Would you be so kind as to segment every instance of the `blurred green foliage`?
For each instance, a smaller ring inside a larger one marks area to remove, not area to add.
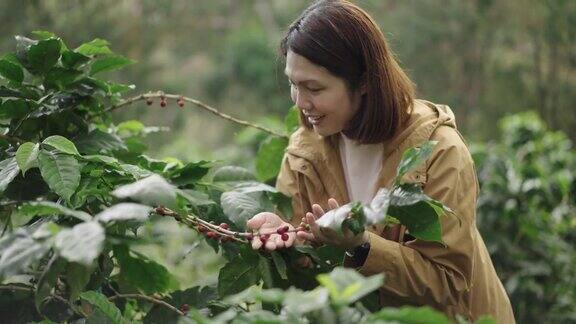
[[[32,30],[51,30],[74,45],[98,37],[109,40],[117,51],[141,63],[121,73],[109,73],[113,80],[120,82],[135,82],[139,90],[163,90],[200,99],[228,113],[254,121],[259,116],[281,119],[290,105],[286,83],[276,49],[283,30],[312,1],[300,0],[226,0],[218,1],[196,0],[153,1],[103,0],[86,2],[5,0],[0,3],[0,18],[4,25],[0,32],[0,52],[6,52],[14,45],[12,35],[29,35]],[[576,2],[568,0],[491,1],[428,0],[412,1],[388,0],[359,0],[360,4],[376,19],[403,65],[418,85],[419,97],[450,105],[455,110],[461,131],[469,138],[477,141],[495,139],[497,120],[507,114],[533,108],[552,129],[563,129],[572,140],[576,139],[575,89],[576,83]],[[176,111],[160,111],[137,105],[131,109],[116,113],[117,119],[139,118],[146,124],[173,127],[173,131],[148,139],[155,154],[187,159],[224,159],[254,169],[253,163],[232,139],[240,128],[191,109],[184,114]],[[191,137],[202,139],[190,144]]]
[[[562,132],[548,130],[542,120],[532,111],[507,117],[500,123],[502,131],[502,143],[477,147],[474,156],[477,161],[482,194],[478,204],[478,225],[491,254],[494,265],[510,296],[518,322],[565,323],[576,321],[576,267],[576,156],[571,142]]]

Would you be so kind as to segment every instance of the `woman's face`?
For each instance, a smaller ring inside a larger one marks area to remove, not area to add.
[[[291,92],[291,98],[296,105],[303,113],[306,117],[308,122],[312,125],[315,132],[323,136],[329,136],[340,132],[345,129],[346,125],[360,107],[361,99],[360,91],[350,92],[347,87],[344,79],[332,75],[328,70],[289,50],[287,54],[285,72],[290,82]]]

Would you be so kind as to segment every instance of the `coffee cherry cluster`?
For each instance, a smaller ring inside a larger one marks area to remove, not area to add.
[[[222,243],[226,243],[229,242],[233,240],[233,238],[229,236],[223,235],[203,225],[200,224],[196,226],[196,230],[200,233],[204,235],[207,239],[211,239],[219,241]],[[222,229],[227,230],[229,229],[229,224],[225,223],[222,223],[218,226]]]
[[[165,107],[166,107],[168,102],[167,99],[168,99],[165,95],[161,94],[160,97],[160,106],[164,108]],[[179,107],[183,108],[185,104],[184,96],[180,95],[176,102]],[[153,105],[154,101],[153,98],[149,97],[146,100],[146,104],[149,106]]]

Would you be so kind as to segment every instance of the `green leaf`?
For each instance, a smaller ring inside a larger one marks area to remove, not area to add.
[[[0,193],[4,191],[12,181],[16,177],[20,171],[18,165],[16,158],[10,158],[0,162]]]
[[[300,124],[300,116],[299,118],[300,113],[299,109],[295,106],[294,106],[289,109],[289,111],[285,117],[284,121],[286,132],[289,135],[296,131],[299,128]]]
[[[391,198],[390,191],[386,188],[380,188],[377,192],[372,200],[369,205],[364,207],[363,212],[366,218],[367,225],[372,225],[380,223],[385,223]]]
[[[23,176],[25,176],[25,172],[31,168],[38,166],[37,159],[39,151],[39,144],[37,143],[26,142],[26,143],[21,144],[16,153],[16,160],[21,171]]]
[[[127,185],[120,186],[111,193],[118,198],[123,199],[128,198],[150,206],[156,206],[161,205],[173,209],[177,207],[176,199],[177,193],[177,188],[166,181],[165,179],[156,174]]]
[[[350,217],[349,217],[343,221],[343,226],[347,227],[354,235],[357,235],[364,232],[366,223],[366,217],[364,213],[364,207],[358,202],[352,205]]]
[[[110,302],[106,296],[98,292],[94,291],[86,291],[80,294],[80,298],[84,300],[93,305],[100,311],[113,323],[126,323],[125,319],[123,318],[119,309],[111,302]]]
[[[256,157],[256,174],[259,180],[266,181],[275,178],[278,174],[280,170],[281,164],[284,154],[284,152],[288,144],[288,140],[285,138],[270,136],[261,144]]]
[[[188,163],[182,167],[175,170],[169,173],[170,177],[172,183],[179,186],[184,186],[189,184],[193,184],[199,181],[203,177],[207,174],[211,167],[211,162],[203,161],[195,162]]]
[[[58,67],[54,67],[48,71],[45,78],[45,83],[48,87],[63,90],[68,86],[76,81],[85,74],[80,71]]]
[[[207,307],[211,301],[215,300],[218,296],[215,287],[208,286],[202,287],[197,286],[181,291],[176,291],[169,294],[171,295],[163,300],[177,308],[179,308],[184,304],[185,304],[194,309],[202,309]],[[178,321],[179,315],[163,306],[155,305],[146,315],[143,321],[145,323],[177,323]]]
[[[280,253],[276,252],[272,251],[274,252],[271,252],[272,259],[274,263],[276,269],[281,278],[282,279],[286,280],[288,279],[287,274],[287,268],[286,263],[284,259]]]
[[[356,271],[352,269],[338,267],[328,274],[321,274],[317,276],[317,280],[329,291],[332,301],[339,305],[347,305],[353,303],[372,292],[380,288],[384,281],[384,275],[380,274],[369,277],[364,277]]]
[[[376,313],[373,314],[368,317],[367,322],[371,323],[374,322],[395,323],[404,324],[448,324],[452,323],[445,315],[427,306],[421,307],[404,306],[400,308],[385,308]]]
[[[138,180],[154,175],[154,173],[148,170],[141,168],[138,166],[130,164],[121,164],[120,166],[122,170],[126,172],[131,175],[134,179]]]
[[[274,281],[273,279],[271,262],[268,258],[263,256],[259,256],[258,261],[258,270],[262,279],[264,288],[269,288],[274,287]]]
[[[56,255],[54,255],[44,269],[44,270],[38,281],[35,293],[35,304],[38,311],[42,314],[42,306],[45,299],[51,294],[55,287],[59,276],[65,269],[66,265],[66,261],[61,259]]]
[[[100,162],[109,165],[114,166],[118,165],[119,161],[119,160],[113,157],[105,155],[83,155],[85,156],[81,156],[82,160],[90,161],[95,162]]]
[[[35,30],[37,31],[32,31],[32,35],[37,36],[35,37],[39,39],[42,40],[53,38],[59,38],[54,33],[47,31],[39,30]]]
[[[143,123],[137,120],[129,120],[127,121],[121,122],[121,123],[117,125],[118,134],[123,137],[130,136],[136,136],[141,134],[145,129],[145,127]]]
[[[58,215],[62,215],[74,217],[85,222],[89,221],[93,218],[89,214],[82,211],[74,210],[53,202],[47,201],[40,201],[38,202],[28,202],[19,207],[17,214],[23,216],[41,216]]]
[[[59,232],[55,239],[55,247],[56,249],[62,257],[71,262],[76,262],[89,267],[100,254],[103,248],[105,239],[105,232],[103,227],[97,222],[87,222],[78,224],[71,229],[64,229]]]
[[[5,59],[1,59],[0,62],[0,75],[9,80],[16,83],[21,84],[24,78],[24,76],[22,68],[18,65]]]
[[[29,62],[34,69],[44,72],[49,70],[53,66],[57,63],[60,57],[61,42],[56,39],[49,39],[45,40],[42,40],[35,44],[30,46],[27,55]]]
[[[81,175],[80,170],[80,166],[78,162],[74,157],[47,151],[41,150],[38,156],[39,167],[43,178],[51,189],[60,196],[69,201],[79,184]]]
[[[214,174],[213,178],[213,182],[232,182],[247,181],[256,180],[256,178],[251,172],[244,168],[236,166],[224,166],[226,167],[219,168]]]
[[[92,76],[96,74],[101,72],[120,69],[128,65],[134,64],[136,61],[127,58],[123,56],[118,55],[116,56],[111,56],[105,57],[94,62],[91,67],[90,74]]]
[[[24,99],[17,99],[9,98],[3,102],[0,106],[0,119],[16,119],[25,117],[31,110],[31,107],[28,101]]]
[[[348,218],[351,211],[354,203],[350,203],[345,205],[338,207],[340,208],[333,209],[324,214],[321,218],[317,220],[317,224],[321,227],[325,228],[329,228],[338,233],[338,234],[342,234],[343,226],[344,221]]]
[[[109,153],[114,151],[123,150],[128,150],[127,146],[121,138],[114,134],[107,133],[97,129],[82,137],[81,137],[76,141],[76,145],[81,153],[88,154]]]
[[[88,62],[90,59],[89,57],[74,51],[67,50],[62,53],[62,63],[68,68],[75,68],[79,66],[84,63]]]
[[[88,43],[84,43],[74,50],[80,54],[88,56],[88,55],[107,54],[113,54],[111,50],[109,49],[108,45],[110,45],[108,41],[98,38]]]
[[[399,184],[402,177],[409,172],[417,167],[429,157],[437,143],[436,141],[428,141],[423,143],[421,147],[417,148],[410,148],[404,152],[400,163],[398,167],[397,172],[395,183]]]
[[[120,273],[123,279],[128,283],[137,288],[146,294],[162,293],[167,291],[171,286],[171,276],[165,267],[140,255],[137,257],[132,257],[130,254],[130,250],[125,246],[114,246],[114,255],[120,266]]]
[[[134,203],[120,203],[106,209],[94,217],[101,222],[106,223],[114,221],[132,221],[143,222],[148,220],[150,213],[153,209],[151,207]]]
[[[194,206],[200,206],[216,204],[216,202],[210,199],[210,196],[204,192],[192,190],[181,190],[177,193],[184,198],[191,204]]]
[[[218,293],[221,298],[237,293],[253,285],[257,284],[260,279],[260,275],[258,271],[254,271],[254,270],[259,259],[251,258],[247,259],[239,258],[231,262],[227,263],[224,267],[220,269],[218,280]]]
[[[62,136],[57,135],[53,135],[45,139],[42,143],[53,147],[60,151],[60,152],[69,154],[74,155],[80,155],[80,154],[77,149],[73,142]]]
[[[256,193],[256,195],[237,191],[229,191],[221,194],[221,204],[224,212],[229,219],[240,228],[243,229],[246,227],[246,223],[250,218],[259,213],[265,211],[262,207],[258,198],[262,193]]]
[[[20,228],[14,232],[1,238],[0,241],[0,278],[5,278],[19,273],[30,265],[39,260],[51,249],[51,242],[38,241],[34,239],[29,231]]]
[[[415,184],[405,184],[394,189],[391,195],[390,206],[388,209],[388,214],[397,219],[409,229],[411,235],[418,239],[442,243],[441,225],[439,219],[444,213],[443,205],[440,203],[431,199],[424,194],[421,187]]]
[[[275,210],[281,214],[284,219],[293,219],[292,201],[291,197],[289,197],[280,192],[266,192],[266,194],[271,201],[275,206]]]
[[[317,287],[316,289],[309,291],[304,291],[291,287],[285,293],[285,297],[283,304],[286,311],[290,313],[300,314],[304,314],[321,309],[329,305],[329,292],[323,287]]]
[[[74,301],[77,299],[88,283],[95,268],[95,263],[90,266],[85,266],[85,265],[73,262],[69,262],[67,266],[66,271],[66,281],[70,290],[70,300]]]
[[[249,288],[244,290],[237,294],[229,296],[224,299],[224,302],[232,304],[237,304],[259,302],[277,303],[281,303],[284,299],[284,290],[277,288],[266,289],[262,289],[257,286],[252,286]]]

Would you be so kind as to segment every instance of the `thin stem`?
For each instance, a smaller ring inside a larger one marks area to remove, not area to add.
[[[151,303],[165,307],[181,316],[185,316],[185,313],[166,302],[149,296],[138,294],[117,294],[114,296],[112,296],[108,298],[109,302],[119,298],[132,298],[144,300],[151,302]]]
[[[24,142],[24,140],[20,139],[20,138],[7,135],[1,134],[0,135],[0,139],[5,139],[5,140],[14,144],[17,145]]]
[[[155,212],[160,215],[172,217],[182,222],[191,227],[197,226],[201,226],[205,227],[221,236],[225,236],[230,238],[238,242],[243,243],[248,243],[248,241],[243,239],[238,238],[240,237],[248,239],[248,237],[258,235],[269,235],[279,233],[275,230],[268,232],[255,231],[253,232],[240,232],[232,231],[206,221],[194,215],[187,215],[183,217],[168,208],[161,206],[155,207]],[[301,227],[289,229],[283,233],[288,233],[297,232],[305,229]]]
[[[82,316],[88,319],[88,315],[73,305],[67,300],[61,296],[54,294],[50,294],[49,297],[56,299],[62,302],[67,305],[70,309]],[[34,287],[26,286],[4,285],[0,285],[0,290],[22,291],[31,292],[29,293],[34,293],[35,290]]]
[[[286,134],[279,133],[263,126],[257,125],[231,116],[221,112],[214,108],[198,100],[192,98],[171,94],[165,94],[161,92],[143,94],[136,96],[104,109],[100,114],[110,112],[138,101],[156,98],[166,98],[189,102],[200,108],[201,108],[219,117],[243,126],[251,127],[282,138],[288,138]]]
[[[0,290],[8,290],[17,291],[15,290],[21,291],[34,292],[34,288],[33,287],[25,286],[6,285],[1,285],[0,288]]]

